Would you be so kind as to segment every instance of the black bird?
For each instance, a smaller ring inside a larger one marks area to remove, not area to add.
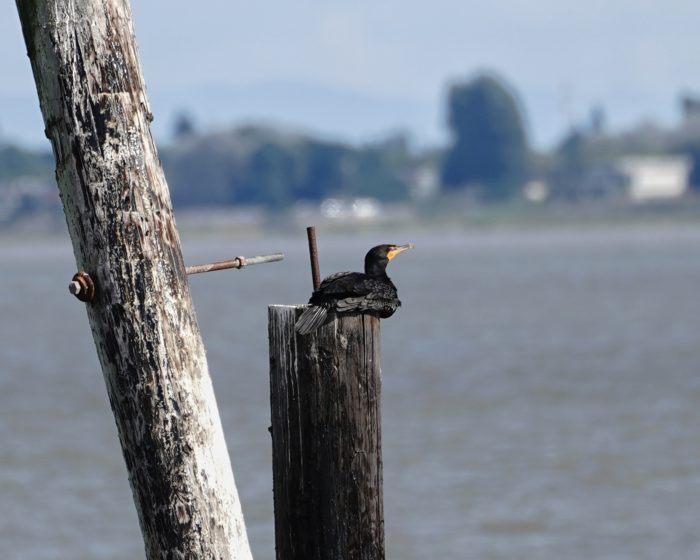
[[[365,273],[343,272],[330,275],[323,280],[318,289],[314,291],[309,301],[310,306],[305,310],[296,322],[295,329],[298,333],[304,335],[314,331],[330,319],[329,314],[336,313],[370,312],[382,318],[390,317],[402,303],[398,298],[396,288],[385,272],[387,264],[400,253],[412,248],[412,244],[400,245],[386,244],[374,247],[365,255]]]

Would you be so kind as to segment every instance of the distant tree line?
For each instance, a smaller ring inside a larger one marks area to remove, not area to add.
[[[243,127],[226,132],[199,136],[191,131],[178,142],[162,151],[162,159],[175,205],[239,205],[252,204],[278,208],[286,207],[298,201],[319,201],[329,197],[359,197],[372,196],[384,201],[396,201],[408,198],[408,175],[412,160],[406,142],[400,137],[388,139],[382,142],[359,147],[261,127]]]
[[[592,110],[590,122],[570,130],[555,149],[548,153],[535,153],[529,145],[523,108],[516,91],[501,78],[491,73],[483,73],[451,84],[446,101],[446,124],[451,135],[446,148],[418,152],[411,149],[407,139],[399,135],[378,142],[357,146],[271,128],[250,126],[212,133],[199,133],[192,120],[181,114],[176,120],[174,141],[160,150],[175,206],[259,205],[274,209],[282,209],[300,201],[315,203],[329,197],[373,197],[383,201],[407,200],[411,195],[414,179],[426,165],[433,169],[443,192],[462,192],[483,200],[501,200],[518,196],[524,183],[533,178],[547,181],[555,197],[572,198],[609,177],[606,172],[620,156],[627,154],[686,154],[693,163],[691,184],[700,185],[700,102],[682,101],[686,118],[679,130],[667,131],[648,125],[622,134],[606,134],[604,112],[599,107]],[[40,176],[52,181],[52,155],[0,145],[0,191],[13,177]]]
[[[161,153],[175,205],[260,204],[277,208],[285,207],[297,201],[318,201],[328,197],[350,197],[371,196],[383,201],[408,200],[415,170],[427,161],[437,168],[444,190],[468,190],[483,198],[504,199],[513,195],[528,177],[530,153],[519,103],[515,94],[497,76],[481,75],[472,80],[454,84],[450,90],[448,100],[448,123],[452,136],[451,146],[443,153],[417,154],[409,150],[407,140],[399,136],[380,142],[359,147],[261,127],[247,127],[216,134],[197,135],[194,125],[183,114],[177,119],[175,127],[177,142]]]
[[[50,152],[30,150],[11,145],[0,145],[0,182],[7,181],[21,177],[52,177],[54,168],[53,156]]]

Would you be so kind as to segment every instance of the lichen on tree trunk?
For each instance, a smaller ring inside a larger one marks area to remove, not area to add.
[[[56,160],[56,176],[78,267],[91,274],[97,287],[97,299],[86,308],[112,406],[149,558],[196,558],[251,559],[246,532],[200,334],[189,290],[168,190],[149,128],[151,117],[135,44],[129,0],[16,0],[46,128]]]

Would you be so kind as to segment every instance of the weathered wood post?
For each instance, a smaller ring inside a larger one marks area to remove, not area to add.
[[[273,479],[277,560],[384,560],[384,537],[380,397],[381,389],[379,319],[370,315],[340,316],[306,337],[295,334],[294,325],[305,306],[269,306],[269,325],[273,460]]]
[[[16,0],[46,128],[56,160],[56,174],[77,264],[94,281],[95,297],[86,307],[116,423],[149,559],[251,559],[251,555],[227,449],[189,289],[169,194],[149,128],[151,118],[134,39],[129,0]]]

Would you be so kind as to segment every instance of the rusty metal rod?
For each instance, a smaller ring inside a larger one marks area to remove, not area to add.
[[[187,266],[186,271],[187,275],[234,268],[239,269],[250,265],[281,261],[285,256],[281,253],[274,253],[276,254],[248,257],[239,256],[233,259],[206,264]]]
[[[307,229],[307,233],[309,248],[310,260],[312,276],[313,289],[318,291],[321,281],[320,276],[316,238],[315,226],[309,226]]]

